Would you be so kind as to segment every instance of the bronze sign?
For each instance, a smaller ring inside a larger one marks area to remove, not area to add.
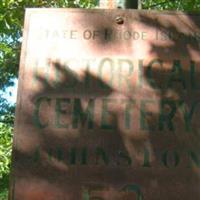
[[[26,13],[21,62],[19,87],[16,116],[13,155],[13,168],[10,195],[10,199],[17,200],[146,200],[177,200],[200,199],[200,101],[200,37],[199,16],[173,12],[161,12],[126,10],[93,10],[71,9],[28,9]]]

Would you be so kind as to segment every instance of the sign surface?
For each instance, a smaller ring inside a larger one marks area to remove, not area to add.
[[[200,115],[200,78],[200,33],[199,24],[200,16],[173,12],[157,12],[126,10],[92,10],[70,9],[28,9],[26,13],[17,104],[13,153],[13,167],[10,195],[10,199],[17,200],[113,200],[177,200],[200,199],[200,127],[199,123]]]

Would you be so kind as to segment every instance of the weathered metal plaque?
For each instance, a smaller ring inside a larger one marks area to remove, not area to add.
[[[200,16],[173,12],[158,12],[127,10],[92,10],[70,9],[28,9],[26,13],[23,44],[21,59],[19,88],[18,93],[13,154],[13,167],[10,195],[10,199],[19,200],[155,200],[177,200],[200,199],[200,104],[200,31],[199,26]]]

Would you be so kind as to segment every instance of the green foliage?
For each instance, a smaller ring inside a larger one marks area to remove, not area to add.
[[[10,125],[9,124],[0,122],[0,200],[7,200],[8,198],[8,194],[9,176],[11,160],[12,142],[12,137],[13,127]]]
[[[8,200],[8,190],[9,180],[9,176],[7,173],[6,176],[5,174],[1,180],[0,178],[0,200]]]
[[[14,122],[14,117],[15,105],[10,105],[5,98],[3,98],[0,94],[0,124],[1,122],[11,126],[13,126]]]
[[[10,166],[10,162],[12,146],[12,135],[13,127],[7,124],[3,123],[0,122],[0,178],[4,177],[2,176],[9,173]]]
[[[144,0],[142,1],[143,9],[148,9],[165,10],[177,10],[182,11],[193,12],[200,11],[200,1],[198,0]]]

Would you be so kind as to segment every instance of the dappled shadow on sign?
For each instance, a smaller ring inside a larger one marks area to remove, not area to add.
[[[98,54],[105,47],[102,58],[98,58],[99,68],[104,70],[95,72],[86,67],[79,75],[75,69],[59,61],[49,60],[50,72],[41,74],[34,73],[34,80],[39,89],[27,97],[29,107],[23,106],[24,112],[23,121],[26,125],[25,131],[21,131],[14,154],[16,162],[16,176],[20,179],[17,187],[29,188],[24,193],[20,192],[21,199],[45,199],[44,195],[50,199],[80,199],[90,193],[100,195],[102,199],[131,199],[142,193],[141,198],[158,199],[162,196],[162,200],[175,199],[190,199],[192,193],[195,199],[200,198],[198,189],[200,181],[199,172],[199,111],[199,85],[198,80],[199,74],[199,28],[196,22],[196,16],[180,14],[176,15],[168,14],[147,14],[143,11],[132,15],[130,10],[125,16],[131,15],[129,23],[122,25],[128,30],[135,26],[131,24],[134,19],[147,30],[153,30],[157,38],[146,40],[145,54],[136,54],[142,49],[136,49],[134,45],[139,46],[137,41],[126,42],[121,41],[123,47],[120,52],[126,47],[127,56],[121,52],[118,58],[118,50],[121,46],[117,40],[98,40],[94,52]],[[124,193],[123,188],[128,188],[124,183],[134,185],[132,192]],[[109,52],[110,45],[116,48],[112,48],[111,56],[105,56],[105,52]],[[94,24],[90,23],[91,27],[101,28],[101,23]],[[19,178],[22,170],[25,178]],[[147,57],[137,57],[137,55],[146,55]],[[35,180],[28,185],[29,180]],[[102,26],[104,31],[107,26]],[[108,30],[113,30],[112,25]]]

